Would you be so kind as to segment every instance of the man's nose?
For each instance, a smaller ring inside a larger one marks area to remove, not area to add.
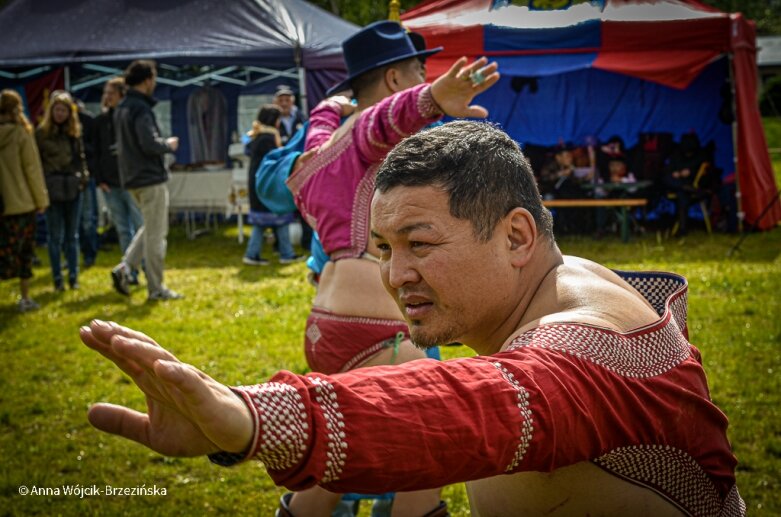
[[[386,264],[388,283],[391,287],[396,289],[406,285],[416,283],[419,279],[419,275],[406,255],[402,253],[394,253]]]

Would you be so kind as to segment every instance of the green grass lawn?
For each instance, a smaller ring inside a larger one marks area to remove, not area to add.
[[[112,292],[109,269],[120,258],[116,248],[100,254],[97,265],[82,273],[80,290],[53,294],[47,265],[37,268],[32,288],[33,295],[42,305],[41,311],[22,315],[15,312],[16,282],[0,283],[0,445],[3,456],[0,503],[4,515],[146,514],[167,515],[214,513],[271,515],[282,489],[275,488],[259,463],[229,469],[218,468],[204,459],[167,459],[129,442],[97,432],[89,426],[85,414],[91,402],[110,401],[144,409],[143,400],[134,386],[113,366],[80,343],[76,330],[93,318],[112,319],[146,332],[180,357],[227,383],[253,383],[266,379],[278,369],[306,372],[301,335],[314,289],[306,283],[304,264],[252,268],[240,265],[243,247],[236,242],[236,228],[224,226],[219,230],[190,242],[179,228],[174,228],[169,244],[167,283],[187,296],[183,301],[147,304],[143,287],[128,300]],[[781,514],[781,346],[781,257],[781,230],[749,236],[737,257],[726,258],[735,236],[692,234],[684,241],[659,239],[653,233],[623,245],[616,237],[598,241],[573,237],[559,241],[563,252],[587,257],[621,269],[670,270],[686,275],[690,282],[690,339],[702,352],[714,399],[730,418],[730,437],[739,460],[738,485],[752,513]],[[19,486],[55,487],[74,486],[166,487],[166,496],[75,497],[19,495]],[[463,485],[454,485],[444,491],[454,516],[469,515]],[[445,348],[446,357],[469,355],[467,348]]]

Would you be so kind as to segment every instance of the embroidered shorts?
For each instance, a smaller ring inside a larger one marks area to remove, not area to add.
[[[305,336],[305,351],[309,367],[314,371],[329,374],[347,371],[359,365],[382,349],[394,346],[397,333],[402,332],[405,338],[409,337],[408,327],[404,321],[339,315],[314,307],[307,320]]]

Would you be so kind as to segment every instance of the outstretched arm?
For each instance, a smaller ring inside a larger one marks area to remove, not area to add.
[[[254,427],[252,417],[246,403],[227,387],[190,365],[183,363],[144,334],[110,322],[93,321],[90,325],[80,328],[80,337],[85,344],[113,362],[130,377],[147,397],[147,413],[142,413],[122,406],[100,403],[91,407],[88,416],[90,423],[98,429],[136,441],[161,454],[172,456],[198,456],[222,451],[241,452],[248,448],[253,439]]]

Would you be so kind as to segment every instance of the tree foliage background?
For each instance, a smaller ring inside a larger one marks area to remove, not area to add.
[[[756,22],[759,35],[781,35],[781,0],[700,0],[706,4],[726,12],[740,12]],[[389,0],[309,0],[314,4],[360,26],[383,19],[387,19]],[[423,3],[419,0],[400,0],[402,11]]]

